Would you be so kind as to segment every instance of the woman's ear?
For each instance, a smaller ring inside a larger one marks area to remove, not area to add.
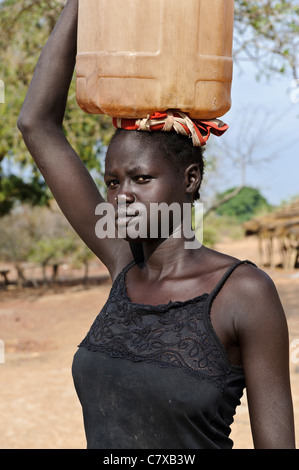
[[[202,175],[201,174],[200,169],[198,164],[194,163],[192,164],[186,168],[185,173],[185,182],[186,192],[190,194],[195,194],[198,190],[200,188]]]

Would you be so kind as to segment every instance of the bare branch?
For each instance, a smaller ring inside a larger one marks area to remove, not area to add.
[[[205,211],[204,216],[205,217],[212,212],[218,209],[219,207],[233,198],[241,191],[244,186],[242,185],[226,195],[221,199],[215,202]]]

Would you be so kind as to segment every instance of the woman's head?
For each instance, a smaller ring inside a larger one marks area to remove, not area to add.
[[[125,130],[117,130],[108,148],[105,167],[105,182],[107,186],[107,201],[114,206],[118,226],[144,227],[145,235],[138,238],[140,240],[151,238],[165,238],[165,233],[173,233],[174,228],[179,230],[185,216],[184,209],[188,206],[191,212],[191,206],[194,200],[197,199],[203,171],[203,159],[200,147],[193,147],[192,142],[188,137],[181,136],[171,132],[149,132]],[[158,216],[155,210],[159,207]]]
[[[183,176],[187,168],[193,165],[197,165],[200,173],[200,177],[193,195],[193,200],[199,199],[199,190],[204,172],[204,159],[203,155],[204,151],[202,147],[194,146],[191,138],[185,136],[172,131],[168,132],[159,131],[149,132],[144,131],[117,129],[111,141],[110,146],[117,141],[121,142],[123,140],[130,138],[131,142],[135,142],[137,146],[139,145],[141,149],[149,148],[156,159],[162,158],[169,162],[170,166],[180,175]],[[142,157],[142,151],[139,156]]]

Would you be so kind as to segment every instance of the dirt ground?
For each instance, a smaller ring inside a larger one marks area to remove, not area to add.
[[[97,285],[78,285],[48,289],[26,289],[22,292],[15,289],[0,290],[0,336],[2,347],[2,363],[0,365],[0,449],[82,449],[86,447],[81,410],[73,385],[71,373],[72,360],[76,347],[88,330],[92,322],[106,300],[110,287],[109,281],[105,279],[105,272],[99,264],[93,268],[103,276],[103,281]],[[287,315],[291,342],[297,339],[299,345],[299,313],[298,309],[299,271],[268,270],[276,285]],[[232,429],[232,437],[235,443],[235,449],[253,449],[245,396],[237,412]],[[256,239],[220,243],[217,249],[243,259],[249,259],[258,263]],[[291,376],[298,445],[299,433],[299,355],[290,348],[295,360],[290,361]]]

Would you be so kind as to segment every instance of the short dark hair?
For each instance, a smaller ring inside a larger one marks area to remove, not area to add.
[[[183,173],[188,166],[194,163],[198,164],[201,174],[201,179],[203,178],[204,170],[204,155],[203,157],[204,150],[202,147],[194,146],[191,138],[177,133],[173,131],[166,132],[162,131],[141,131],[135,130],[117,129],[111,141],[112,142],[116,137],[122,135],[120,134],[126,132],[135,133],[134,137],[143,143],[148,143],[158,155],[166,159],[172,163],[178,171]],[[199,187],[194,195],[194,200],[199,199]]]

